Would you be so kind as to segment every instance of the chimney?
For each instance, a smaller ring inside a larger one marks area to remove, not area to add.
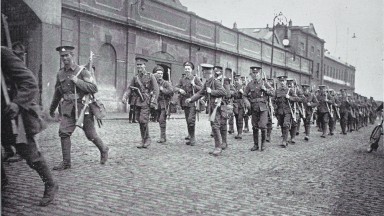
[[[290,18],[289,23],[289,27],[292,27],[292,20]]]
[[[237,25],[236,21],[235,23],[234,21],[233,28],[234,30],[238,30]]]
[[[266,28],[269,29],[269,25],[267,24]]]

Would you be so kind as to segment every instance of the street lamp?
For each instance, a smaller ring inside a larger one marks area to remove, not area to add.
[[[284,38],[282,42],[284,46],[284,47],[288,47],[290,42],[288,38],[288,32],[287,23],[288,25],[287,19],[283,14],[281,11],[280,13],[275,16],[273,20],[272,33],[272,43],[271,58],[271,62],[270,77],[272,77],[273,71],[273,61],[274,47],[275,29],[275,22],[277,18],[278,24],[284,24],[284,20],[285,22],[285,29]]]

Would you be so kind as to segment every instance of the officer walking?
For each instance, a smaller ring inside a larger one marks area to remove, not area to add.
[[[293,115],[295,115],[293,109],[291,102],[294,102],[299,100],[293,88],[288,88],[287,83],[287,76],[278,76],[278,86],[275,93],[275,98],[274,100],[276,104],[276,111],[275,109],[277,120],[278,118],[278,124],[280,125],[282,133],[282,138],[281,147],[285,148],[285,147],[289,146],[287,141],[288,137],[288,132],[291,128],[291,126],[293,122]]]
[[[55,86],[55,92],[50,107],[50,116],[54,118],[55,114],[54,113],[60,102],[62,117],[59,129],[59,134],[61,141],[63,160],[59,165],[52,168],[55,170],[62,170],[71,168],[71,136],[76,127],[77,118],[84,106],[82,102],[83,97],[88,94],[93,94],[97,92],[97,87],[93,80],[93,78],[88,70],[83,67],[78,66],[74,61],[74,46],[61,46],[56,48],[60,55],[61,59],[64,64],[64,67],[60,69],[57,75],[57,80]],[[94,126],[94,117],[92,113],[88,111],[86,111],[84,116],[83,129],[87,138],[97,146],[100,152],[100,163],[105,164],[108,158],[108,154],[109,148],[106,146],[98,135]]]
[[[192,97],[196,93],[202,89],[202,84],[200,80],[197,76],[193,76],[192,72],[194,69],[194,64],[188,61],[184,63],[184,71],[186,75],[180,79],[178,84],[174,87],[174,91],[180,93],[180,107],[184,110],[186,122],[187,123],[188,135],[185,139],[189,141],[186,142],[187,145],[194,146],[196,143],[195,135],[196,109],[196,103],[185,103],[186,99]]]
[[[159,116],[160,136],[160,140],[156,141],[159,143],[165,143],[166,141],[166,121],[169,110],[169,103],[171,98],[173,94],[173,89],[170,83],[169,82],[164,80],[163,78],[164,68],[160,66],[156,66],[154,69],[155,77],[156,77],[159,88],[158,107],[157,112],[158,112],[157,116]]]
[[[226,114],[227,116],[224,102],[222,99],[227,94],[221,82],[216,78],[220,78],[221,74],[219,70],[215,74],[215,78],[212,74],[213,66],[209,64],[202,64],[204,79],[205,77],[206,81],[200,91],[199,91],[185,101],[188,104],[192,103],[204,96],[206,96],[208,101],[208,106],[207,110],[209,115],[210,121],[215,142],[215,147],[213,151],[209,152],[211,155],[216,156],[220,155],[222,151],[222,131],[227,133]]]
[[[318,106],[318,102],[316,97],[310,90],[310,86],[306,84],[302,84],[301,86],[302,86],[304,96],[303,107],[305,110],[305,117],[303,120],[305,132],[305,135],[304,140],[307,141],[309,140],[310,131],[311,125],[311,121],[313,114],[313,109],[317,107]]]
[[[266,131],[268,118],[267,95],[272,96],[274,93],[274,88],[261,78],[261,67],[257,66],[252,66],[254,67],[250,67],[250,75],[252,79],[247,85],[244,93],[245,99],[249,101],[251,111],[253,136],[254,146],[249,150],[254,151],[260,149],[260,151],[263,151],[264,144],[266,139]],[[259,148],[259,128],[261,131],[261,144]]]
[[[39,91],[36,79],[33,74],[25,65],[22,60],[17,57],[10,49],[1,46],[1,68],[2,72],[1,107],[1,142],[3,146],[8,146],[13,145],[20,156],[25,159],[27,164],[38,173],[45,185],[44,195],[39,204],[42,206],[46,206],[52,202],[58,190],[58,184],[55,182],[43,156],[39,150],[36,142],[35,135],[45,129],[45,125],[41,118],[41,111],[38,102],[38,95]],[[2,190],[7,181],[3,163],[1,163],[2,185]],[[12,121],[18,122],[17,131],[12,131]],[[9,104],[7,104],[6,95],[8,95],[7,100],[10,99]],[[20,126],[22,121],[24,129]],[[16,132],[19,134],[14,136]]]
[[[141,137],[142,138],[141,143],[136,147],[140,149],[143,148],[147,148],[151,143],[151,139],[149,135],[149,129],[148,125],[150,113],[150,108],[158,109],[157,100],[159,93],[159,88],[158,84],[154,75],[146,70],[146,65],[147,59],[139,57],[134,58],[136,61],[137,75],[133,77],[130,84],[123,95],[122,103],[126,103],[127,98],[132,94],[133,90],[139,95],[140,99],[136,101],[136,105],[135,114],[138,119],[140,129]]]

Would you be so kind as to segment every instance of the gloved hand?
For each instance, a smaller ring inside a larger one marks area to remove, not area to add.
[[[19,113],[19,106],[15,103],[12,102],[8,105],[7,106],[4,111],[5,115],[6,116],[11,119],[14,119]]]

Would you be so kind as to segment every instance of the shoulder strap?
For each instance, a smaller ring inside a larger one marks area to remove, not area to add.
[[[79,66],[80,69],[79,70],[75,76],[76,76],[76,77],[80,75],[81,71],[86,67],[82,66]]]
[[[140,87],[141,91],[143,91],[143,85],[138,75],[136,75],[136,79]],[[143,76],[144,76],[144,75],[143,74]]]

